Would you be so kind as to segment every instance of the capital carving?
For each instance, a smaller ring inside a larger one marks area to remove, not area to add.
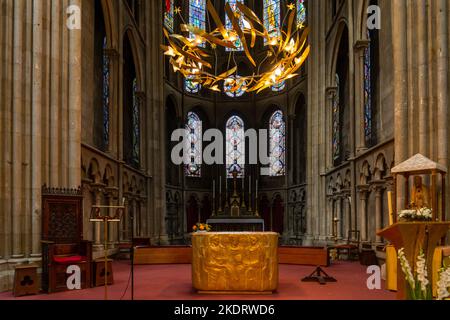
[[[363,51],[368,48],[370,44],[370,40],[357,40],[354,46],[354,50],[357,51]]]
[[[332,99],[336,96],[338,87],[328,87],[326,90],[327,97],[330,99]]]

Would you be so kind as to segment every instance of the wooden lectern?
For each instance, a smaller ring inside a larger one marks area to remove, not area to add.
[[[378,232],[378,235],[390,241],[398,252],[399,249],[404,248],[405,255],[414,273],[416,269],[416,262],[421,250],[424,252],[427,263],[428,278],[431,282],[432,276],[432,268],[433,256],[435,249],[439,244],[441,240],[446,234],[450,227],[450,222],[398,222]],[[406,293],[405,289],[406,281],[399,262],[397,260],[397,284],[398,288],[397,293],[397,299],[402,300],[406,300]]]

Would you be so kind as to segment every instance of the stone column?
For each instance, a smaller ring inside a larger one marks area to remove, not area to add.
[[[375,196],[375,233],[379,230],[383,229],[382,228],[383,212],[382,213],[383,207],[382,203],[383,197],[383,193],[385,189],[383,182],[376,182],[378,183],[374,184]],[[376,237],[376,241],[377,243],[381,243],[381,237],[377,235]]]
[[[25,1],[14,1],[13,42],[13,80],[12,85],[13,94],[11,107],[12,109],[12,117],[11,121],[12,125],[12,180],[11,191],[12,205],[10,209],[12,214],[12,259],[21,259],[24,255],[24,245],[22,237],[23,232],[22,227],[24,223],[24,218],[23,207],[24,203],[23,176],[23,142],[22,130],[24,95],[23,89],[24,83],[24,61],[23,57],[24,45],[24,32],[23,28],[25,19],[24,14]]]
[[[333,229],[332,231],[333,226],[334,208],[334,204],[333,199],[331,195],[328,195],[327,202],[328,205],[327,214],[326,229],[328,234],[327,235],[327,239],[331,239],[333,235]]]
[[[298,163],[296,160],[297,156],[298,156],[296,152],[295,153],[296,148],[294,146],[296,142],[295,139],[295,132],[294,123],[296,115],[294,114],[288,116],[288,121],[289,127],[290,129],[288,133],[289,135],[289,161],[291,170],[292,171],[288,172],[289,178],[289,184],[293,186],[294,182],[298,182],[297,176],[298,174]],[[293,168],[297,168],[294,172]]]
[[[347,240],[349,233],[349,231],[352,230],[352,214],[351,205],[352,207],[351,200],[350,196],[347,192],[344,196],[343,201],[345,205],[345,232],[344,236]]]
[[[407,9],[406,4],[406,0],[397,0],[391,2],[391,7],[393,54],[393,64],[394,106],[395,145],[395,163],[397,164],[407,159],[409,155],[408,146],[408,113],[407,82],[407,55],[406,36],[394,36],[397,35],[404,35],[407,29],[406,24],[406,15]],[[404,203],[403,185],[404,183],[403,179],[398,179],[396,192],[397,198],[397,203]]]
[[[95,226],[94,233],[94,250],[101,250],[103,247],[101,236],[102,228],[102,223],[104,222],[94,222]],[[94,204],[97,205],[101,205],[102,191],[103,193],[102,187],[98,184],[94,183],[92,184],[92,188],[94,195]]]
[[[69,65],[68,84],[69,89],[68,96],[68,142],[67,140],[68,161],[67,165],[68,171],[68,176],[67,183],[68,187],[77,188],[81,183],[81,118],[82,98],[83,94],[81,81],[82,77],[82,45],[81,30],[69,30],[69,54],[68,61]],[[78,6],[82,13],[82,0],[71,0],[69,4]]]
[[[344,225],[343,212],[342,208],[343,206],[343,200],[342,195],[339,195],[337,198],[337,203],[336,210],[337,208],[336,215],[337,219],[339,220],[337,224],[337,237],[339,240],[343,238],[343,234],[342,233]]]
[[[369,189],[369,186],[365,185],[359,185],[358,188],[360,203],[359,209],[360,215],[360,221],[361,241],[364,241],[363,242],[368,240],[367,225],[368,225],[367,214],[367,205]]]
[[[332,112],[333,108],[334,100],[337,94],[337,87],[329,87],[326,89],[327,103],[327,113],[326,111],[327,116],[325,128],[326,134],[327,137],[331,138],[327,139],[326,146],[325,158],[327,168],[333,168],[333,149],[331,141],[333,126]]]
[[[44,32],[43,27],[43,15],[42,8],[44,2],[40,0],[33,1],[33,19],[32,23],[33,27],[33,38],[32,73],[33,77],[32,88],[31,117],[31,130],[32,134],[31,143],[31,231],[31,252],[30,257],[37,258],[41,257],[41,216],[42,212],[41,203],[42,167],[42,141],[44,137],[42,133],[42,112],[43,108],[42,101],[42,86],[43,82],[42,78],[43,72],[43,36]]]

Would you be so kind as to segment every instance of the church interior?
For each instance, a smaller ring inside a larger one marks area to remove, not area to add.
[[[115,0],[0,0],[0,300],[124,300],[278,299],[311,300],[444,300],[450,297],[449,191],[446,187],[450,165],[450,94],[450,3],[446,0]]]

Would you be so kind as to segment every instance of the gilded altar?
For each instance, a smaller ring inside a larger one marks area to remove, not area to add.
[[[278,233],[264,232],[254,233],[250,232],[228,233],[220,233],[210,232],[208,233],[194,233],[192,237],[193,258],[192,263],[192,278],[193,286],[198,292],[213,293],[272,293],[278,288]]]

